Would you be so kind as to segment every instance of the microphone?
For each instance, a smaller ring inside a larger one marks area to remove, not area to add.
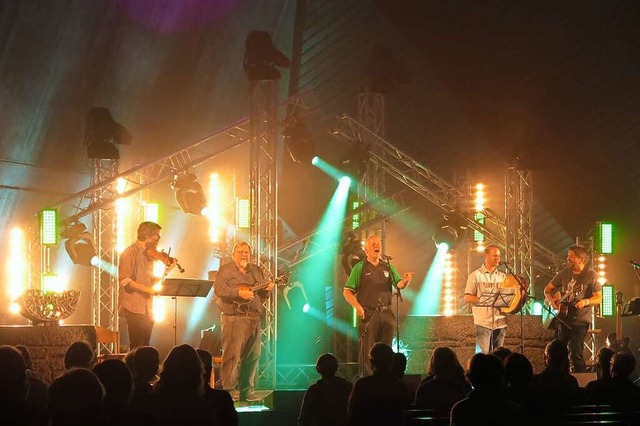
[[[499,265],[510,265],[510,262],[508,261],[503,261],[499,262]]]
[[[381,259],[385,261],[390,261],[394,259],[392,256],[387,255],[383,255],[382,254]]]
[[[640,269],[640,264],[635,262],[632,260],[630,260],[629,263],[633,268]]]

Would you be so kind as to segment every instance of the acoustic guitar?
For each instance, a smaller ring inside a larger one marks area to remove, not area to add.
[[[255,292],[264,289],[271,283],[268,281],[260,284],[254,285],[247,283],[239,283],[234,286],[240,290],[245,290],[252,291],[255,295]],[[237,296],[233,301],[233,305],[235,305],[236,309],[240,310],[251,303],[253,299],[244,299]],[[280,287],[288,285],[289,279],[288,275],[280,275],[272,281],[276,287]]]
[[[617,292],[615,298],[616,296],[616,329],[615,333],[611,333],[607,336],[607,340],[608,346],[616,352],[624,352],[633,353],[629,347],[630,339],[629,337],[623,337],[622,330],[622,322],[623,300],[623,296],[621,292]]]
[[[542,323],[544,328],[547,329],[553,328],[555,324],[556,317],[563,321],[567,317],[568,311],[569,303],[566,302],[570,296],[575,293],[568,292],[561,296],[560,292],[556,292],[553,297],[552,297],[556,304],[559,308],[557,310],[552,307],[550,303],[546,299],[544,302],[544,306],[542,312]]]

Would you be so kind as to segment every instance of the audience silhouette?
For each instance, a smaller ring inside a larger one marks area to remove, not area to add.
[[[237,426],[238,422],[237,412],[234,406],[233,400],[229,392],[222,390],[212,388],[210,385],[211,376],[213,367],[213,359],[211,353],[203,349],[195,349],[203,365],[203,373],[204,395],[205,399],[211,404],[221,425]]]
[[[64,366],[66,370],[77,368],[92,369],[96,362],[96,356],[94,350],[88,342],[84,341],[76,341],[67,348],[64,358]]]

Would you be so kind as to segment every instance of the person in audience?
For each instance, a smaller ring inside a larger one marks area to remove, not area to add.
[[[33,366],[30,353],[28,349],[25,345],[16,345],[16,349],[20,351],[24,359],[27,366],[27,379],[29,383],[29,387],[27,397],[26,399],[27,403],[36,407],[40,410],[44,410],[47,405],[47,400],[48,386],[36,376]]]
[[[391,372],[391,368],[393,360],[393,350],[388,344],[378,342],[370,349],[369,356],[372,375],[360,378],[354,385],[349,400],[349,425],[398,424],[402,421],[402,411],[408,407],[410,403],[407,387],[403,381],[394,376]]]
[[[607,347],[603,347],[598,350],[597,356],[597,361],[596,366],[598,378],[595,380],[588,383],[586,388],[588,393],[592,392],[596,389],[602,386],[606,386],[611,377],[610,369],[611,359],[616,352],[612,349]]]
[[[135,349],[132,357],[134,390],[131,404],[136,406],[143,400],[151,394],[153,390],[152,384],[156,381],[160,363],[159,357],[159,353],[156,348],[149,346],[140,346]]]
[[[402,380],[404,376],[407,364],[407,359],[405,355],[401,352],[394,352],[391,370],[392,374]]]
[[[530,419],[540,419],[540,408],[535,397],[533,397],[531,389],[531,382],[533,375],[533,368],[531,363],[527,357],[519,353],[511,353],[504,361],[504,375],[508,398],[522,407],[528,415]]]
[[[349,396],[352,389],[352,384],[348,380],[335,376],[339,366],[336,358],[331,353],[325,353],[318,358],[316,364],[316,369],[321,376],[321,379],[307,389],[302,403],[298,420],[298,426],[343,426],[347,424],[348,404]]]
[[[28,389],[27,366],[25,361],[20,352],[15,347],[3,344],[0,348],[0,418],[3,424],[22,425],[31,425],[46,424],[46,417],[43,417],[42,411],[31,405],[27,401]]]
[[[173,348],[163,362],[158,381],[155,385],[153,392],[140,408],[145,413],[152,416],[154,422],[164,425],[182,425],[207,426],[219,424],[213,407],[204,399],[203,372],[202,363],[195,349],[187,344],[183,344]]]
[[[209,401],[216,412],[219,421],[221,425],[237,426],[238,422],[238,416],[231,395],[227,391],[211,388],[210,383],[213,367],[213,359],[211,353],[203,349],[195,349],[203,365],[203,371],[204,395],[205,399]]]
[[[544,359],[545,367],[541,373],[534,375],[531,381],[531,388],[538,402],[543,409],[548,417],[552,418],[561,412],[565,407],[576,404],[581,402],[582,396],[577,380],[569,372],[569,352],[566,344],[560,340],[556,339],[546,344],[544,355]]]
[[[118,424],[124,421],[130,417],[128,409],[132,394],[133,388],[133,382],[131,373],[123,361],[116,359],[106,359],[94,367],[93,371],[100,381],[105,390],[105,395],[103,405],[106,419],[113,424]]]
[[[104,388],[94,373],[87,369],[81,368],[72,368],[59,377],[50,385],[48,398],[49,402],[50,426],[66,425],[91,425],[100,424],[104,421],[103,410],[103,400],[105,393]]]
[[[68,347],[64,356],[64,366],[67,371],[73,368],[82,368],[90,370],[92,369],[96,362],[96,356],[94,350],[88,342],[84,341],[76,341]]]
[[[640,409],[640,388],[631,381],[630,377],[634,370],[636,365],[636,361],[633,355],[627,352],[617,352],[611,359],[611,378],[607,381],[601,383],[600,385],[590,389],[590,396],[592,401],[598,404],[606,404],[611,405],[614,409],[622,411],[636,411]]]
[[[422,382],[418,388],[415,395],[415,405],[420,408],[430,409],[434,410],[435,415],[439,417],[448,417],[454,404],[466,397],[471,390],[471,386],[466,379],[463,367],[460,364],[454,351],[447,347],[436,347],[433,352],[430,358],[427,370],[427,376]]]
[[[503,346],[499,346],[501,347],[498,347],[492,351],[492,354],[499,358],[503,363],[503,365],[505,360],[512,352],[511,350]]]
[[[506,397],[503,376],[504,368],[499,358],[490,354],[477,353],[470,359],[468,376],[474,390],[464,399],[455,404],[451,411],[451,419],[450,424],[455,426],[474,425],[499,425],[527,424],[527,419],[520,407]]]

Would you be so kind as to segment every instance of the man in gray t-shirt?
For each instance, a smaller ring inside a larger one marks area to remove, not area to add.
[[[567,257],[568,267],[558,273],[544,289],[545,298],[554,309],[558,310],[557,296],[566,296],[564,301],[567,305],[567,315],[563,322],[557,322],[558,339],[569,345],[570,357],[575,372],[583,372],[587,370],[583,352],[583,345],[592,317],[592,306],[601,303],[602,297],[602,290],[601,285],[598,281],[598,275],[594,270],[586,267],[588,256],[586,249],[580,245],[574,245],[569,248]]]

